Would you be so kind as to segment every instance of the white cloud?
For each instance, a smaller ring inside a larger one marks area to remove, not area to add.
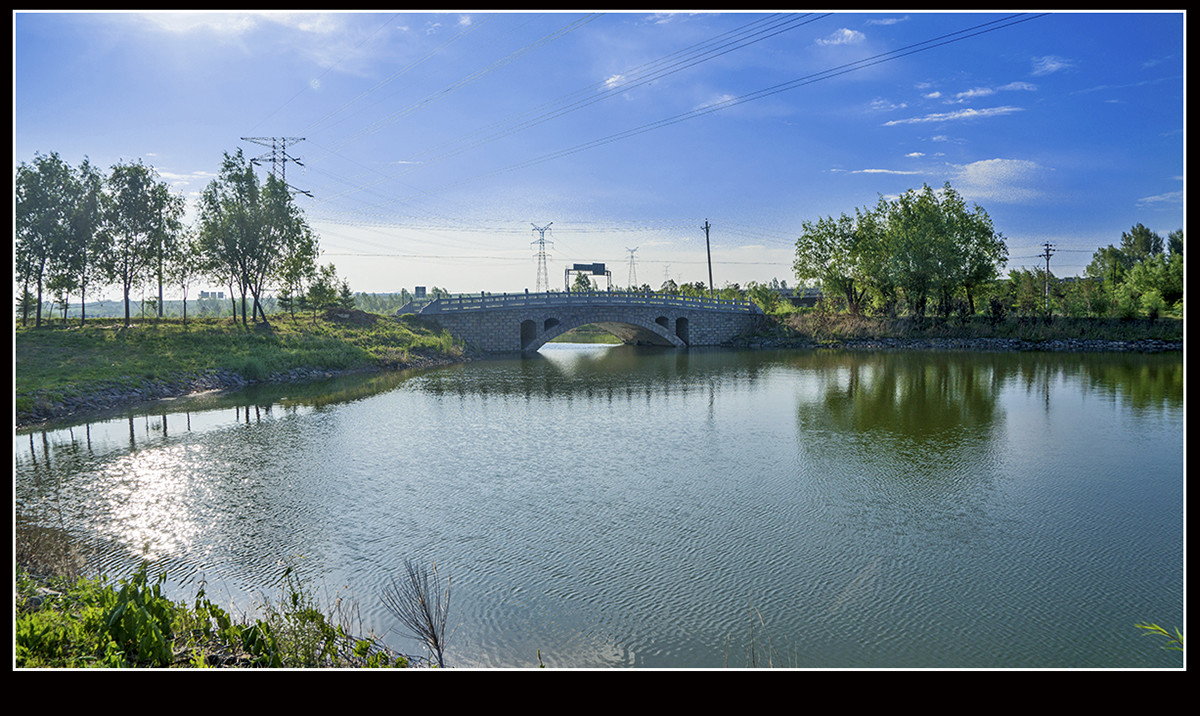
[[[986,200],[1007,203],[1027,202],[1041,197],[1042,193],[1037,187],[1041,182],[1046,169],[1034,161],[1015,159],[997,159],[979,161],[957,167],[957,177],[952,183],[961,194],[974,200]]]
[[[920,174],[923,172],[900,170],[878,169],[862,169],[860,170],[853,170],[848,173],[855,174],[877,174],[900,175],[915,175]]]
[[[816,40],[816,44],[824,46],[852,44],[859,44],[865,40],[865,35],[859,32],[845,28],[840,28],[826,37],[822,38]]]
[[[1143,208],[1165,204],[1182,205],[1183,195],[1182,190],[1151,196],[1139,198],[1136,202],[1137,208]]]
[[[870,108],[873,111],[894,111],[899,109],[903,109],[907,107],[906,103],[895,104],[883,99],[878,98],[871,101]]]
[[[912,152],[905,155],[905,157],[910,158],[920,158],[926,155],[922,152]]]
[[[1071,68],[1075,65],[1073,62],[1057,56],[1032,57],[1033,67],[1032,74],[1035,76],[1040,76]]]
[[[887,121],[883,126],[893,126],[897,125],[952,121],[985,118],[1003,115],[1021,111],[1021,108],[1005,106],[982,109],[964,109],[951,112],[929,114],[924,116],[898,120]]]
[[[865,24],[870,25],[886,26],[896,24],[909,20],[908,15],[900,18],[884,18],[868,20]]]
[[[249,13],[177,12],[179,13],[145,13],[138,16],[160,30],[178,34],[188,33],[200,30],[210,31],[220,35],[233,36],[241,35],[258,27],[259,14]]]
[[[991,88],[974,88],[956,94],[955,97],[960,100],[965,99],[969,99],[988,96],[995,94],[995,90]]]

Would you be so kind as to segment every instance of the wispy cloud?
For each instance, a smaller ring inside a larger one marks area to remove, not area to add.
[[[1183,191],[1175,191],[1139,198],[1136,202],[1137,208],[1146,208],[1167,205],[1182,205],[1183,197]]]
[[[907,108],[907,103],[902,103],[896,104],[880,98],[877,98],[871,101],[870,106],[871,111],[881,112],[884,111],[894,111]]]
[[[955,101],[964,101],[977,98],[990,96],[1002,91],[1036,91],[1037,86],[1032,83],[1017,81],[996,87],[977,87],[955,94]]]
[[[855,44],[859,44],[865,40],[865,36],[863,33],[845,28],[841,28],[823,38],[820,38],[815,41],[817,45],[826,46]]]
[[[994,108],[978,109],[968,108],[952,112],[934,113],[922,116],[885,122],[883,126],[893,126],[907,124],[934,123],[987,118],[1009,114],[1023,110],[1021,108],[1009,106],[1003,106]]]
[[[907,21],[910,17],[906,15],[906,16],[898,18],[889,18],[871,19],[866,22],[867,25],[886,26],[892,25]]]
[[[853,170],[847,173],[856,174],[875,174],[898,175],[917,175],[923,173],[923,172],[909,170],[895,170],[889,169],[867,168],[869,169]]]
[[[1031,73],[1035,76],[1041,76],[1064,70],[1069,69],[1074,67],[1074,62],[1061,57],[1051,56],[1038,57],[1032,58],[1033,68]]]

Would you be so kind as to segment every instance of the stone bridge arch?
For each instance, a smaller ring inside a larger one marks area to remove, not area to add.
[[[682,337],[672,332],[671,325],[681,320],[686,328],[687,318],[672,319],[663,315],[649,321],[630,316],[619,319],[600,319],[578,314],[565,318],[550,316],[542,318],[532,317],[522,320],[520,328],[520,342],[522,352],[535,352],[548,342],[576,328],[588,325],[594,325],[608,332],[627,344],[660,346],[682,348],[687,348],[686,329]]]

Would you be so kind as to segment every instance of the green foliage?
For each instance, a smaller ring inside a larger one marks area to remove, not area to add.
[[[991,219],[979,206],[969,210],[960,195],[947,184],[938,192],[925,185],[921,191],[909,191],[890,202],[881,198],[875,207],[856,210],[855,216],[830,217],[804,223],[793,267],[799,281],[819,280],[829,298],[838,297],[854,315],[869,305],[892,316],[902,296],[912,316],[923,317],[931,304],[943,318],[956,311],[970,315],[975,313],[975,302],[981,289],[994,280],[1008,257],[1003,238],[993,230]],[[965,312],[958,308],[959,297],[967,302]]]
[[[1162,627],[1154,623],[1146,624],[1134,624],[1138,629],[1143,629],[1145,634],[1159,636],[1163,637],[1167,639],[1166,643],[1161,647],[1164,649],[1171,650],[1184,651],[1184,638],[1182,632],[1177,628],[1174,629],[1173,633]]]
[[[66,585],[60,593],[41,591],[54,596],[38,597],[40,582],[17,570],[17,617],[14,623],[14,660],[18,668],[151,667],[179,667],[206,668],[214,665],[283,668],[354,666],[373,668],[407,668],[409,660],[381,646],[373,637],[358,639],[350,637],[343,626],[333,627],[330,616],[322,612],[289,572],[282,597],[277,604],[267,606],[264,618],[241,622],[210,601],[201,588],[191,605],[169,602],[160,591],[166,575],[150,580],[145,565],[115,586],[102,579],[82,579]]]
[[[780,293],[769,285],[752,282],[748,288],[748,297],[766,313],[771,314],[775,313],[779,308],[781,302]]]
[[[588,274],[580,272],[576,274],[571,287],[571,291],[582,292],[589,292],[595,290]]]
[[[175,614],[175,606],[161,594],[161,586],[165,579],[165,572],[153,583],[148,583],[147,568],[144,563],[130,579],[122,582],[121,588],[107,608],[104,617],[104,632],[123,654],[130,664],[148,664],[154,666],[165,666],[170,664],[172,656],[171,643],[171,627]],[[102,592],[106,597],[112,592]]]
[[[68,592],[51,605],[44,605],[36,611],[19,615],[16,621],[15,649],[17,665],[22,667],[141,666],[167,666],[172,660],[172,627],[178,608],[161,594],[164,577],[150,583],[144,564],[133,576],[120,582],[119,590],[102,580],[80,580],[69,587]]]

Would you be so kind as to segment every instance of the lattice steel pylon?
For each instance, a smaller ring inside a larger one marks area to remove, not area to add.
[[[293,192],[305,194],[311,198],[312,194],[305,190],[298,189],[287,184],[286,177],[286,166],[289,161],[303,167],[303,163],[287,153],[287,146],[304,140],[304,137],[241,137],[242,140],[269,147],[271,151],[250,160],[255,165],[265,162],[271,163],[271,174],[290,188]]]
[[[543,227],[539,227],[533,224],[533,231],[539,232],[539,238],[531,243],[531,245],[536,244],[538,248],[536,256],[538,264],[535,291],[539,293],[549,291],[548,274],[546,262],[546,245],[545,232],[551,227],[552,221]]]
[[[632,288],[637,285],[636,264],[635,252],[641,247],[630,248],[626,247],[626,249],[629,253],[629,260],[628,287]]]

